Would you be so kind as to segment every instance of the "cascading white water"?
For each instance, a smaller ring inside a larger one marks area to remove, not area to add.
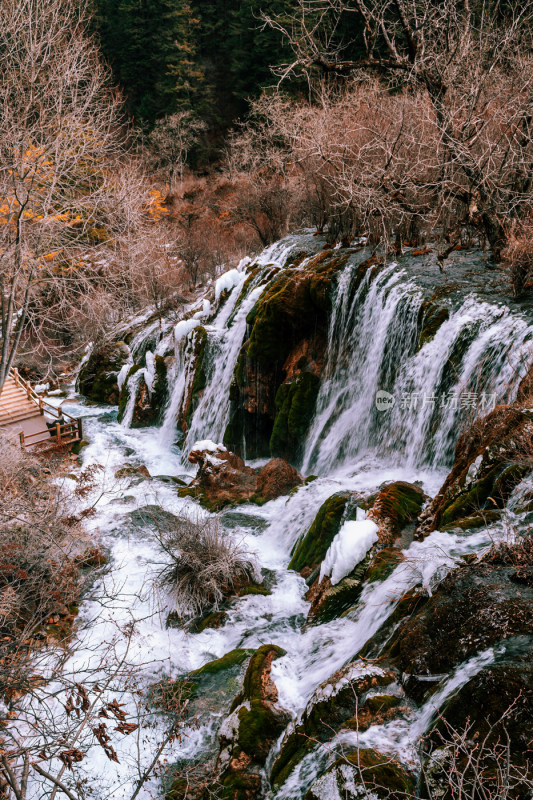
[[[208,372],[208,384],[192,419],[191,425],[186,438],[185,451],[193,446],[195,442],[203,438],[205,431],[209,430],[209,438],[217,442],[222,440],[228,422],[230,405],[229,390],[235,367],[246,329],[246,317],[262,293],[265,286],[259,285],[252,289],[241,302],[232,320],[231,327],[227,328],[220,323],[209,333],[210,340],[208,354],[209,359]]]
[[[245,271],[231,270],[231,281],[226,281],[227,273],[221,276],[215,288],[216,301],[224,290],[229,291],[229,295],[222,304],[213,320],[209,324],[203,323],[208,337],[204,366],[207,376],[207,385],[193,414],[183,449],[185,454],[196,441],[208,438],[217,441],[222,440],[228,420],[230,403],[229,390],[239,352],[245,337],[247,316],[265,289],[264,276],[271,267],[283,267],[291,251],[298,245],[298,237],[289,237],[265,249],[252,265],[257,272],[244,291],[244,285],[249,275]],[[186,341],[175,342],[175,364],[169,377],[170,399],[166,410],[161,432],[162,441],[173,442],[176,434],[176,420],[192,375],[192,352],[188,347],[188,335],[193,328],[202,323],[200,315],[196,313],[194,318],[177,325],[189,324]],[[167,343],[166,339],[158,347],[158,352],[163,352]],[[242,262],[241,266],[249,266]]]
[[[462,429],[476,417],[487,413],[497,404],[511,399],[531,360],[532,326],[505,307],[482,302],[474,296],[467,297],[440,327],[433,338],[417,351],[418,319],[424,297],[414,281],[393,263],[375,277],[368,271],[355,294],[350,288],[357,273],[355,266],[347,266],[339,282],[335,309],[331,319],[325,376],[320,388],[315,415],[307,439],[303,461],[303,472],[325,474],[352,462],[364,452],[371,451],[400,463],[438,468],[449,465],[455,443]],[[375,397],[379,391],[389,394],[390,405],[378,409]]]
[[[445,477],[444,470],[466,413],[482,413],[482,409],[435,405],[422,396],[496,393],[498,401],[512,395],[527,361],[531,327],[517,312],[467,297],[425,345],[418,350],[419,314],[424,297],[416,281],[396,264],[366,275],[356,291],[357,265],[348,263],[340,275],[331,322],[325,373],[305,451],[304,471],[321,475],[294,493],[261,506],[239,506],[238,534],[272,577],[272,594],[244,596],[231,604],[224,625],[195,634],[163,626],[171,600],[150,591],[150,580],[161,554],[150,528],[132,528],[129,515],[155,502],[172,514],[204,514],[190,499],[181,498],[167,481],[134,482],[121,493],[103,499],[89,524],[102,532],[103,543],[109,550],[117,590],[112,607],[103,609],[88,597],[81,608],[81,619],[91,622],[88,644],[82,644],[68,667],[79,677],[88,653],[95,653],[132,619],[138,620],[131,655],[147,686],[163,675],[175,679],[237,647],[256,648],[271,641],[288,653],[272,663],[272,676],[278,689],[280,702],[297,720],[325,681],[352,660],[389,617],[404,594],[418,585],[430,593],[437,582],[467,554],[479,552],[507,533],[503,522],[475,532],[433,533],[422,542],[414,542],[403,550],[404,559],[386,579],[365,586],[355,608],[337,620],[305,628],[307,584],[299,575],[287,569],[293,544],[307,532],[322,502],[340,489],[370,494],[386,479],[421,480],[427,493],[434,495]],[[130,429],[93,416],[85,425],[91,444],[82,451],[83,465],[102,464],[111,484],[118,467],[141,460],[152,475],[181,475],[184,469],[174,448],[176,420],[194,372],[193,329],[202,324],[207,332],[206,364],[207,386],[194,413],[184,450],[197,439],[221,439],[227,422],[230,385],[239,351],[246,337],[246,316],[263,291],[270,265],[283,266],[291,250],[301,245],[296,236],[268,248],[253,266],[260,268],[244,289],[247,273],[232,274],[225,299],[213,316],[208,306],[175,326],[156,347],[157,356],[173,352],[176,361],[169,372],[170,400],[159,437],[150,429]],[[436,706],[493,657],[482,652],[450,676],[427,703],[408,720],[369,728],[364,744],[409,760],[411,748],[430,722]],[[89,754],[84,765],[98,800],[127,797],[134,781],[135,741],[121,741],[120,765],[103,764],[97,749]],[[187,736],[164,750],[168,762],[213,756],[220,708],[187,731]],[[276,797],[301,800],[323,766],[321,749],[309,753],[292,773]],[[143,733],[142,764],[148,764],[160,733],[157,725]],[[378,388],[391,393],[397,401],[390,411],[378,411],[374,401]],[[138,796],[144,800],[158,795],[156,780]],[[421,398],[416,405],[401,402],[402,395]],[[339,734],[339,744],[354,745]],[[138,335],[135,347],[145,347]],[[353,669],[365,670],[358,660]]]

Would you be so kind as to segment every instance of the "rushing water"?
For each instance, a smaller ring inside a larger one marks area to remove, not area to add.
[[[176,420],[190,382],[192,330],[202,323],[208,335],[207,387],[193,416],[186,447],[198,439],[221,441],[228,418],[230,385],[238,354],[246,335],[246,316],[263,292],[271,264],[282,267],[291,251],[302,243],[297,236],[269,248],[256,263],[257,273],[244,289],[247,274],[234,275],[224,297],[221,292],[213,310],[207,303],[189,319],[172,327],[155,347],[156,354],[174,350],[170,398],[162,428],[128,429],[129,406],[122,426],[106,410],[74,405],[73,411],[85,414],[85,430],[91,444],[83,450],[83,467],[100,463],[107,490],[88,526],[110,552],[111,568],[81,607],[80,618],[88,631],[68,668],[77,676],[87,668],[87,663],[113,641],[117,651],[125,647],[124,630],[135,620],[127,657],[146,686],[162,676],[175,678],[237,647],[257,647],[267,642],[282,646],[287,654],[273,663],[272,671],[281,704],[297,719],[325,680],[354,657],[391,614],[401,596],[417,585],[429,591],[465,554],[481,551],[506,532],[503,522],[473,533],[436,533],[403,549],[404,559],[385,580],[366,585],[356,608],[341,618],[311,628],[303,626],[308,610],[305,581],[287,567],[293,545],[308,529],[322,502],[341,488],[368,494],[386,480],[420,481],[428,494],[434,495],[444,480],[462,418],[482,412],[479,397],[490,403],[512,396],[524,367],[531,331],[526,320],[502,306],[465,297],[429,342],[417,349],[417,326],[423,291],[401,266],[391,264],[372,279],[369,273],[354,293],[356,263],[348,263],[339,278],[334,312],[331,319],[325,374],[305,449],[302,472],[321,476],[288,497],[282,497],[263,506],[240,506],[239,536],[273,578],[271,596],[247,596],[233,603],[223,627],[194,634],[164,626],[171,599],[153,590],[153,578],[162,557],[152,526],[132,523],[137,510],[156,505],[174,514],[203,514],[191,500],[178,498],[174,486],[157,478],[120,484],[114,477],[118,468],[143,463],[153,476],[184,476],[182,456],[175,446]],[[408,720],[372,727],[363,735],[365,744],[413,763],[416,743],[429,724],[436,707],[495,656],[484,651],[448,677],[431,700]],[[120,764],[110,764],[96,747],[79,769],[89,778],[97,800],[129,798],[135,782],[135,759],[147,766],[161,734],[160,723],[120,743]],[[222,718],[217,710],[188,731],[187,738],[167,746],[163,753],[170,762],[216,752],[216,729]],[[324,765],[324,753],[318,748],[306,756],[276,797],[301,799]],[[387,411],[379,411],[374,401],[378,389],[392,394],[395,404]],[[106,582],[114,585],[113,601],[104,606],[95,598]],[[158,797],[158,781],[148,781],[139,797]],[[348,734],[339,734],[338,745],[353,744]],[[453,354],[460,368],[449,369]],[[441,403],[444,394],[458,402]]]

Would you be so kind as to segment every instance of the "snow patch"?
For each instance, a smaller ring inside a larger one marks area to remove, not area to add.
[[[199,326],[199,321],[193,318],[193,319],[182,320],[177,323],[174,327],[173,334],[174,332],[174,340],[179,341],[184,338],[195,328]]]
[[[239,284],[243,278],[242,272],[237,269],[231,269],[218,278],[215,284],[215,299],[218,301],[222,293],[230,290]]]
[[[192,447],[190,452],[195,451],[220,452],[225,451],[226,449],[223,444],[217,444],[210,440],[203,440],[195,442]]]
[[[331,544],[322,563],[319,581],[325,576],[330,576],[332,585],[336,585],[345,577],[350,574],[357,564],[361,562],[369,550],[378,540],[378,525],[372,520],[362,519],[364,520],[349,521],[345,522]]]

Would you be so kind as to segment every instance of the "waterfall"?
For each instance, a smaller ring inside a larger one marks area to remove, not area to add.
[[[261,566],[268,591],[231,598],[218,625],[197,631],[164,625],[173,600],[153,585],[162,556],[151,526],[143,522],[154,503],[172,516],[208,514],[167,477],[193,477],[182,461],[196,440],[222,441],[229,416],[229,393],[239,355],[249,334],[247,318],[292,253],[320,253],[321,240],[305,234],[291,236],[265,250],[259,258],[221,275],[207,299],[186,307],[183,320],[150,321],[131,341],[132,356],[117,375],[121,385],[136,361],[138,369],[130,375],[123,423],[119,426],[88,406],[84,411],[89,443],[82,451],[83,465],[100,464],[111,486],[119,466],[144,464],[152,480],[133,479],[120,495],[104,496],[87,524],[100,533],[117,586],[114,602],[103,608],[89,596],[82,601],[80,616],[87,630],[87,645],[74,652],[70,665],[77,681],[87,653],[101,653],[116,631],[137,620],[131,655],[143,690],[162,678],[182,682],[195,669],[238,648],[254,650],[269,642],[285,650],[270,666],[280,704],[293,718],[268,757],[266,775],[307,708],[334,691],[337,671],[350,681],[387,665],[358,658],[369,641],[379,642],[403,611],[402,599],[413,592],[431,596],[449,572],[489,548],[525,523],[533,486],[529,476],[515,489],[500,519],[473,530],[434,531],[422,541],[412,541],[408,530],[396,544],[400,558],[386,572],[359,587],[342,615],[319,622],[309,614],[308,585],[301,575],[288,568],[294,545],[308,532],[324,502],[338,491],[368,499],[387,480],[421,481],[425,492],[434,497],[441,486],[462,428],[500,402],[512,400],[532,358],[533,327],[517,309],[448,287],[438,275],[424,281],[406,260],[360,270],[369,250],[353,251],[335,278],[326,353],[320,353],[321,381],[314,414],[305,443],[302,473],[319,475],[290,494],[261,505],[244,504],[219,512],[221,535],[233,530]],[[353,730],[336,728],[326,746],[310,747],[278,788],[267,789],[268,800],[301,800],[326,767],[328,752],[371,746],[417,770],[416,744],[432,724],[436,709],[486,666],[499,661],[498,644],[455,666],[422,705],[406,700],[412,712],[401,718],[378,720],[357,737]],[[207,762],[218,753],[217,729],[231,706],[215,695],[179,739],[171,741],[163,752],[168,764]],[[137,777],[129,767],[137,756],[134,736],[120,742],[120,763],[103,770],[97,749],[89,751],[83,766],[91,780],[99,781],[94,791],[97,800],[132,791]],[[150,391],[157,386],[159,355],[167,364],[168,402],[161,428],[129,428],[140,379],[144,378]],[[150,762],[163,730],[163,719],[152,719],[142,734],[141,760]],[[426,312],[430,304],[447,311],[431,337],[420,337]],[[202,327],[202,387],[189,405],[198,367],[198,327]],[[187,408],[189,429],[179,454],[176,449],[177,422]],[[336,790],[325,775],[323,797],[333,800]],[[158,795],[155,781],[138,799]],[[306,261],[299,259],[293,270],[306,269]]]
[[[209,431],[209,438],[217,442],[222,440],[228,422],[230,405],[229,390],[239,352],[245,336],[247,315],[263,292],[264,286],[260,285],[252,289],[241,302],[232,320],[231,327],[225,328],[221,322],[217,324],[208,333],[209,337],[208,356],[208,383],[193,417],[190,429],[186,439],[185,451],[191,448],[195,442],[204,438],[206,431]]]
[[[440,468],[449,466],[459,433],[476,417],[488,413],[494,405],[511,400],[531,358],[530,345],[533,327],[506,307],[481,301],[473,295],[466,297],[459,308],[450,310],[449,318],[418,351],[419,316],[424,298],[414,279],[393,263],[373,277],[369,270],[354,295],[352,288],[357,272],[355,265],[348,265],[339,281],[334,312],[331,318],[325,375],[320,389],[314,419],[306,442],[302,472],[325,474],[352,462],[369,450],[379,457],[392,458],[397,463]],[[384,392],[389,404],[379,409],[375,398],[378,392]]]
[[[161,431],[161,440],[171,444],[176,437],[176,420],[183,402],[194,371],[193,351],[190,347],[190,332],[202,323],[207,333],[207,344],[203,367],[207,376],[207,385],[193,414],[183,449],[185,455],[196,441],[206,439],[221,441],[228,423],[230,403],[229,392],[238,356],[246,334],[246,317],[264,291],[270,269],[283,267],[291,252],[298,246],[300,239],[296,236],[290,236],[270,246],[250,265],[244,259],[238,269],[223,274],[216,283],[215,294],[217,302],[224,291],[230,293],[220,305],[210,324],[200,322],[206,312],[197,312],[192,319],[179,322],[174,328],[174,344],[175,364],[169,376],[170,396]],[[169,336],[158,345],[157,352],[162,354],[168,346]],[[240,266],[249,267],[248,271],[240,271]]]

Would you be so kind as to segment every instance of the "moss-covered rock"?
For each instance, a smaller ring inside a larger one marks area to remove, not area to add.
[[[340,729],[351,728],[362,732],[373,724],[380,724],[401,714],[406,710],[400,707],[401,697],[387,692],[386,696],[395,697],[395,699],[378,704],[374,696],[380,688],[394,685],[397,678],[396,671],[356,663],[351,663],[335,673],[315,691],[313,698],[307,706],[298,724],[285,735],[279,754],[273,764],[270,778],[274,786],[282,785],[296,766],[315,745],[317,741],[324,743],[331,741]]]
[[[335,536],[339,532],[347,504],[351,496],[351,492],[339,492],[328,498],[321,506],[309,530],[300,542],[295,545],[288,568],[293,570],[300,571],[307,567],[312,570],[316,568],[324,558],[329,547]]]
[[[497,551],[484,562],[468,564],[457,568],[448,575],[418,613],[405,620],[397,630],[388,648],[389,655],[392,650],[404,675],[426,676],[447,674],[460,664],[488,647],[499,645],[514,637],[526,637],[533,643],[533,587],[517,581],[517,570],[508,562],[511,558],[503,557]],[[432,685],[411,681],[406,678],[406,688],[418,702],[423,694]]]
[[[221,747],[218,763],[221,784],[224,788],[224,797],[246,800],[257,797],[262,783],[261,773],[271,748],[287,724],[289,717],[277,704],[278,695],[276,687],[270,676],[271,666],[273,660],[285,654],[282,649],[274,645],[263,645],[251,657],[244,679],[242,692],[236,697],[233,703],[230,716],[222,725],[219,732]]]
[[[155,355],[154,360],[155,372],[152,390],[150,398],[150,404],[153,412],[154,420],[154,424],[161,424],[163,420],[169,397],[168,375],[169,359],[159,355]]]
[[[418,321],[419,332],[418,343],[418,349],[420,349],[428,342],[432,340],[443,323],[449,319],[449,310],[446,306],[440,305],[429,300],[422,302],[420,307]]]
[[[377,550],[373,555],[364,576],[365,582],[369,583],[386,579],[400,562],[404,560],[402,552],[398,548],[390,547],[381,550]]]
[[[528,470],[528,458],[526,454],[530,447],[533,413],[530,409],[516,405],[498,406],[485,417],[477,420],[461,435],[456,445],[454,465],[439,492],[423,513],[417,534],[420,538],[440,527],[451,528],[465,518],[481,516],[504,506],[511,493]]]
[[[478,513],[470,516],[460,517],[447,524],[440,524],[440,530],[444,532],[455,529],[466,530],[471,530],[481,527],[485,527],[501,518],[501,511],[496,510],[484,509]]]
[[[71,448],[71,452],[76,455],[79,455],[84,448],[90,445],[90,443],[88,439],[83,438],[73,444]]]
[[[299,463],[305,441],[313,416],[320,384],[318,376],[308,372],[301,372],[293,382],[282,384],[277,391],[275,402],[276,411],[270,443],[270,451],[272,456],[280,456],[292,463]]]
[[[402,481],[398,481],[383,485],[375,498],[374,503],[368,514],[369,518],[374,520],[378,525],[379,544],[385,546],[391,545],[404,528],[416,521],[421,511],[423,504],[427,498],[420,486]]]
[[[245,464],[244,459],[220,446],[215,453],[210,450],[193,450],[189,455],[189,461],[199,465],[198,472],[191,484],[178,490],[179,496],[196,498],[203,507],[213,511],[231,505],[247,502],[253,502],[260,505],[279,496],[286,494],[303,483],[303,478],[295,468],[282,459],[273,459],[259,469],[255,469]]]
[[[493,510],[494,506],[502,508],[514,488],[529,470],[529,467],[525,464],[499,462],[484,474],[465,487],[456,498],[442,508],[440,519],[440,526],[448,528],[474,512],[478,512],[477,516],[482,516],[485,510],[489,511]]]
[[[117,404],[119,399],[118,374],[131,357],[129,347],[123,342],[104,343],[101,347],[93,349],[87,361],[81,369],[76,382],[77,391],[94,401],[100,403]]]
[[[249,458],[265,457],[272,453],[285,452],[296,464],[296,454],[289,451],[293,440],[301,450],[300,432],[305,432],[314,406],[319,378],[323,367],[327,343],[327,334],[337,273],[346,263],[351,251],[324,251],[302,262],[299,267],[292,266],[280,272],[270,283],[248,315],[249,337],[243,346],[237,362],[230,394],[230,420],[223,440],[230,449],[240,453],[245,449]],[[283,383],[289,387],[278,392]],[[305,374],[313,377],[298,378]]]
[[[362,748],[352,752],[346,753],[337,759],[313,785],[305,796],[305,800],[327,800],[334,797],[341,797],[345,800],[357,800],[364,796],[386,800],[404,800],[414,796],[417,780],[398,761],[375,750]]]
[[[319,623],[325,623],[340,616],[357,603],[363,587],[365,577],[371,557],[370,552],[354,569],[350,574],[342,579],[339,583],[332,585],[329,577],[324,577],[321,582],[318,575],[306,595],[306,599],[312,603],[307,616],[308,622]]]

